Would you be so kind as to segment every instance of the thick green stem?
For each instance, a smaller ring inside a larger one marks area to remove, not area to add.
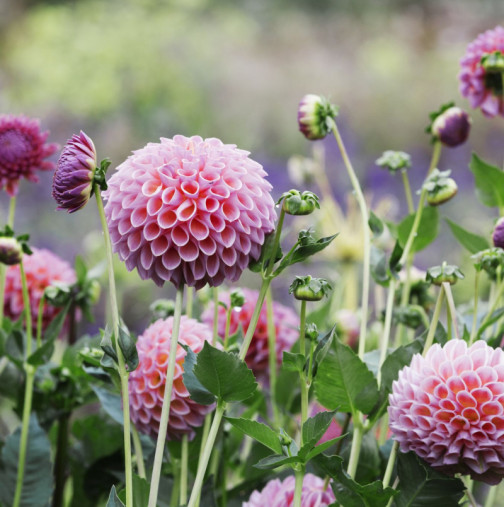
[[[415,211],[413,199],[408,175],[407,170],[403,170],[401,171],[403,183],[405,191],[406,199],[408,207],[408,211],[411,215]]]
[[[380,346],[380,355],[379,366],[377,376],[378,387],[380,387],[381,381],[381,367],[385,361],[389,343],[390,337],[391,326],[396,284],[395,278],[392,277],[389,283],[384,325],[383,335]]]
[[[301,447],[303,444],[302,431],[303,423],[307,420],[308,416],[308,390],[305,375],[301,371],[300,375],[301,397]],[[306,321],[306,301],[302,300],[301,303],[300,328],[300,336],[299,340],[300,348],[300,353],[305,357],[306,351],[305,339]]]
[[[137,473],[140,478],[146,478],[146,473],[144,460],[143,455],[143,451],[139,434],[135,426],[131,424],[131,429],[132,437],[136,458]]]
[[[94,190],[96,198],[98,210],[103,231],[106,254],[109,284],[110,309],[112,316],[113,334],[114,332],[116,353],[118,360],[118,366],[121,388],[123,411],[123,425],[125,469],[126,507],[133,507],[133,494],[132,463],[130,425],[130,412],[128,382],[129,373],[126,369],[123,355],[119,345],[119,331],[120,323],[115,282],[113,266],[113,262],[112,245],[102,199],[100,187],[95,183]]]
[[[156,507],[157,501],[160,477],[168,425],[174,374],[176,361],[176,356],[182,309],[184,287],[183,285],[177,289],[175,304],[174,320],[170,345],[169,362],[166,377],[163,401],[157,441],[156,446],[149,498],[148,507]]]
[[[2,327],[3,321],[4,312],[5,294],[5,288],[6,274],[7,266],[3,264],[0,264],[0,328]],[[14,196],[10,198],[9,211],[7,224],[12,230],[14,223],[14,219],[16,203],[16,197]]]
[[[293,503],[293,507],[301,507],[302,494],[302,490],[304,478],[304,466],[299,469],[301,470],[296,470],[295,475],[295,487]]]
[[[358,464],[359,458],[363,435],[363,431],[362,416],[360,412],[359,412],[353,416],[353,424],[354,426],[352,442],[349,461],[347,471],[351,478],[355,478],[356,473]]]
[[[68,436],[70,413],[66,413],[59,417],[58,422],[57,445],[54,468],[54,473],[55,483],[52,503],[52,507],[63,507],[64,503],[64,490],[66,479],[67,449],[68,449]]]
[[[370,229],[368,223],[369,219],[367,207],[358,179],[354,171],[338,129],[335,122],[331,119],[330,121],[333,133],[338,145],[346,168],[352,184],[361,213],[363,228],[364,249],[363,254],[363,273],[362,294],[360,334],[359,338],[358,355],[361,360],[364,356],[366,341],[367,324],[369,293],[370,275],[370,258],[371,238]]]
[[[231,304],[226,311],[226,313],[225,334],[224,335],[224,350],[226,350],[227,352],[229,336],[231,320],[232,312]]]
[[[180,505],[185,505],[187,502],[187,496],[188,474],[188,437],[185,433],[182,440],[181,462],[180,485]]]
[[[276,428],[280,428],[280,413],[276,401],[276,390],[277,368],[276,339],[276,330],[273,313],[273,303],[271,287],[269,287],[266,294],[267,316],[268,343],[269,361],[270,396],[273,414],[274,423]]]
[[[479,278],[481,271],[477,270],[475,276],[474,298],[473,311],[473,315],[471,333],[469,343],[469,347],[473,343],[476,336],[477,328],[478,306],[479,297],[478,290],[479,282]]]
[[[485,502],[484,507],[493,507],[495,500],[497,496],[498,488],[498,486],[492,486],[489,492]]]
[[[213,330],[212,345],[215,347],[217,343],[218,335],[218,322],[219,306],[218,291],[218,287],[213,287],[212,291],[213,295],[214,310],[213,323]]]
[[[440,289],[435,308],[433,316],[431,322],[426,340],[424,346],[423,355],[424,357],[431,346],[433,342],[436,330],[440,315],[444,297],[445,291],[442,289]]]
[[[193,306],[194,292],[194,288],[192,287],[187,287],[186,296],[186,315],[188,318],[192,318]]]
[[[390,483],[398,451],[399,445],[397,441],[394,441],[388,460],[386,469],[383,480],[383,488],[385,489]]]
[[[45,293],[43,293],[39,304],[37,322],[36,343],[38,349],[42,344],[42,331],[43,315],[45,303]]]
[[[276,256],[277,251],[280,244],[281,232],[282,232],[283,224],[285,216],[285,211],[282,206],[274,238],[273,247],[267,268],[266,269],[266,279],[272,272],[274,267]]]
[[[448,317],[451,321],[453,326],[453,331],[457,339],[460,338],[458,330],[456,314],[456,309],[451,289],[451,285],[447,282],[443,282],[443,287],[446,297],[449,313]]]

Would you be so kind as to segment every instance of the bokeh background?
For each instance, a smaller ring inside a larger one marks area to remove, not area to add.
[[[40,117],[43,126],[51,131],[50,140],[62,144],[81,128],[94,139],[100,157],[110,156],[114,167],[147,142],[178,134],[217,137],[246,149],[267,168],[276,197],[293,186],[286,164],[293,154],[309,156],[313,147],[297,131],[296,115],[298,101],[305,93],[321,93],[340,105],[339,125],[357,171],[374,205],[386,197],[392,219],[406,213],[400,177],[393,177],[373,164],[384,149],[401,149],[412,154],[414,166],[410,173],[413,188],[417,190],[424,176],[432,148],[424,131],[429,112],[452,99],[465,108],[469,105],[458,93],[458,63],[468,43],[479,33],[504,21],[504,3],[500,0],[471,1],[353,0],[171,0],[80,0],[68,1],[0,0],[0,112]],[[19,232],[30,232],[33,245],[48,247],[71,262],[76,254],[84,255],[91,264],[102,255],[98,218],[94,205],[72,216],[57,211],[50,194],[52,174],[42,174],[40,185],[22,182],[15,227]],[[473,179],[468,167],[471,150],[501,167],[504,159],[504,118],[487,119],[474,110],[472,136],[464,146],[443,152],[441,169],[451,168],[460,188],[458,197],[442,208],[442,214],[484,235],[492,230],[492,215],[474,198]],[[129,321],[140,328],[148,317],[148,304],[154,297],[171,296],[171,286],[161,290],[119,267],[124,313]],[[421,268],[446,261],[462,264],[469,262],[444,225],[440,239],[417,257]],[[320,143],[326,151],[327,176],[337,201],[345,210],[349,182],[332,138]],[[0,211],[7,213],[7,195],[0,195]]]

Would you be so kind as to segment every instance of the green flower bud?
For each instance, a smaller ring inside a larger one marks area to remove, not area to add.
[[[437,206],[449,200],[456,195],[458,188],[457,184],[452,178],[448,177],[451,173],[451,170],[443,171],[439,171],[438,169],[434,169],[431,174],[424,183],[423,187],[427,192],[427,201],[430,205]]]
[[[308,94],[303,97],[299,104],[298,111],[298,123],[299,129],[307,139],[314,140],[323,139],[330,131],[328,119],[337,117],[337,107],[329,103],[325,98],[312,94]]]
[[[158,299],[151,304],[149,308],[152,313],[152,321],[160,319],[165,319],[169,317],[174,315],[175,308],[175,304],[173,300],[165,299]]]
[[[230,307],[233,308],[241,308],[245,303],[245,297],[242,291],[238,289],[231,292],[230,297]]]
[[[436,266],[428,269],[426,276],[426,281],[434,284],[439,286],[446,282],[452,285],[456,283],[458,279],[463,279],[465,278],[463,274],[457,266],[445,264],[444,262],[441,266]]]
[[[497,247],[486,249],[475,254],[471,257],[474,261],[474,266],[477,271],[483,270],[487,273],[491,280],[496,280],[499,267],[502,272],[504,265],[504,249]]]
[[[324,279],[318,278],[313,278],[309,275],[302,277],[297,276],[290,286],[289,293],[294,295],[296,299],[304,301],[320,301],[325,296],[327,296],[332,289],[331,285]]]
[[[308,340],[312,341],[316,341],[319,335],[318,329],[315,323],[308,323],[305,328],[305,336]]]
[[[407,152],[387,150],[382,155],[375,163],[379,166],[385,169],[389,169],[389,172],[394,173],[400,170],[408,170],[411,166],[411,157]]]
[[[288,192],[284,192],[277,203],[283,202],[282,206],[284,211],[288,214],[298,216],[311,214],[316,209],[320,208],[318,196],[312,192],[306,191],[302,193],[297,190],[291,190]]]

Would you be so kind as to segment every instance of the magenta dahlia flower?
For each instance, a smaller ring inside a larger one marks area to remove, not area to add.
[[[270,480],[263,489],[262,491],[254,491],[247,502],[243,503],[242,507],[290,507],[293,505],[295,485],[295,480],[294,476],[290,476],[282,481],[278,479]],[[336,501],[334,494],[331,488],[324,489],[324,480],[312,474],[309,473],[304,476],[301,500],[301,507],[326,507],[332,504]]]
[[[444,347],[436,344],[430,348],[425,358],[418,354],[413,357],[411,364],[400,371],[398,380],[393,383],[392,393],[389,398],[389,409],[390,427],[403,452],[413,451],[433,467],[449,475],[457,473],[469,474],[473,479],[496,485],[504,476],[504,350],[491,348],[483,341],[479,341],[468,347],[464,341],[455,339],[448,341]]]
[[[65,209],[70,213],[77,211],[86,205],[90,197],[92,192],[94,172],[97,166],[97,156],[93,141],[85,133],[81,131],[79,135],[74,135],[67,142],[58,161],[53,180],[52,194],[58,205],[58,209]]]
[[[10,196],[15,196],[18,191],[19,179],[25,178],[33,182],[39,182],[36,170],[54,170],[54,164],[46,159],[57,151],[58,145],[54,143],[46,143],[49,131],[41,132],[39,121],[22,116],[6,115],[0,115],[0,189],[4,188]]]
[[[23,265],[26,275],[32,317],[33,331],[36,331],[38,313],[40,301],[46,288],[56,283],[72,284],[76,282],[76,273],[70,265],[55,254],[45,249],[32,248],[33,255],[23,255]],[[24,310],[21,278],[19,265],[12,265],[6,271],[4,314],[12,320],[16,320],[20,318]],[[42,323],[42,327],[44,331],[51,322],[62,309],[49,304],[45,304]]]
[[[299,336],[299,318],[293,310],[277,302],[273,302],[273,317],[276,333],[276,352],[278,365],[282,362],[283,351],[289,351],[297,340]],[[268,345],[267,314],[266,303],[262,307],[257,325],[245,359],[246,363],[256,375],[267,372],[269,352]],[[240,308],[234,308],[231,314],[230,335],[234,334],[241,324],[243,333],[247,332],[259,294],[257,290],[241,289],[245,297],[245,304]],[[224,340],[227,313],[226,308],[219,306],[218,313],[218,334]],[[214,308],[212,302],[202,315],[203,321],[213,327]],[[230,292],[221,292],[218,299],[229,306]]]
[[[469,44],[465,56],[460,60],[461,70],[459,76],[461,94],[467,98],[473,108],[480,107],[483,114],[489,117],[493,117],[499,114],[504,116],[504,92],[502,72],[504,71],[502,55],[504,51],[504,28],[498,26],[479,35],[474,41]]]
[[[236,281],[252,259],[257,261],[266,235],[273,231],[276,216],[273,199],[270,194],[271,186],[265,179],[266,174],[261,165],[249,158],[249,153],[213,138],[203,140],[199,135],[189,138],[179,135],[171,139],[162,138],[160,143],[151,143],[134,153],[119,167],[108,183],[109,187],[103,196],[108,200],[105,209],[114,248],[129,270],[137,269],[142,279],[151,278],[158,286],[169,280],[178,287],[184,284],[201,289],[206,283],[217,287],[225,280]]]
[[[174,318],[170,317],[164,320],[160,319],[150,325],[138,339],[137,346],[140,366],[129,375],[130,408],[131,417],[136,426],[141,432],[156,437],[158,433],[163,401],[167,369],[170,355],[170,342]],[[167,434],[168,440],[179,439],[185,434],[191,439],[196,435],[194,429],[202,425],[206,414],[213,410],[213,406],[204,406],[193,401],[183,382],[184,363],[186,352],[181,345],[186,345],[197,354],[202,349],[205,341],[212,341],[212,331],[208,326],[186,316],[182,316],[181,320],[171,401]]]

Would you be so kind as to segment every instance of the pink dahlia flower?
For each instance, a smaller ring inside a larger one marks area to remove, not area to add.
[[[460,90],[463,96],[467,97],[473,108],[480,107],[484,116],[493,117],[499,114],[504,116],[503,86],[502,69],[498,68],[493,68],[491,64],[487,65],[482,59],[490,55],[504,52],[504,28],[498,26],[479,35],[474,41],[469,44],[465,56],[460,60],[461,70],[459,75],[460,83]]]
[[[51,170],[55,167],[53,163],[45,160],[57,151],[58,145],[53,143],[47,144],[46,142],[49,132],[41,132],[39,121],[22,116],[0,115],[0,189],[4,188],[10,196],[15,196],[18,191],[19,179],[24,178],[34,182],[38,182],[37,170]]]
[[[248,501],[243,503],[242,507],[290,507],[293,505],[295,485],[295,480],[294,476],[290,476],[282,481],[275,479],[269,481],[262,491],[254,491]],[[332,504],[336,501],[333,490],[329,487],[324,491],[324,480],[312,474],[309,473],[304,476],[301,500],[301,507],[326,507]]]
[[[170,342],[173,325],[173,316],[164,320],[160,319],[150,325],[138,339],[137,346],[140,366],[129,375],[129,385],[131,417],[138,429],[144,433],[156,437],[159,429],[170,350]],[[197,354],[203,348],[204,342],[212,340],[212,331],[208,326],[182,315],[180,326],[179,343],[177,348],[175,369],[167,435],[168,440],[181,439],[182,435],[187,434],[191,440],[195,434],[194,429],[202,425],[206,414],[212,410],[214,406],[204,406],[193,401],[183,382],[184,363],[186,352],[181,345],[186,345]]]
[[[40,301],[46,288],[56,283],[72,284],[76,282],[76,275],[74,270],[67,262],[48,250],[32,248],[33,255],[23,255],[23,265],[26,275],[32,317],[33,331],[36,331],[38,314]],[[12,265],[6,271],[4,314],[12,320],[18,320],[24,310],[21,278],[19,265]],[[44,304],[42,327],[44,331],[51,322],[62,309],[48,304]]]
[[[468,474],[474,479],[496,485],[504,476],[504,350],[492,348],[480,340],[468,348],[464,341],[453,339],[443,347],[437,344],[430,348],[425,358],[418,354],[413,357],[411,364],[400,371],[398,380],[393,383],[392,393],[389,398],[390,427],[403,452],[413,451],[433,467],[450,475],[457,473]]]
[[[86,205],[90,197],[92,192],[94,172],[97,166],[97,156],[93,141],[85,133],[81,131],[79,135],[73,135],[64,148],[58,161],[56,170],[53,179],[52,195],[58,204],[58,209],[65,209],[70,213],[77,211]]]
[[[273,306],[273,319],[275,324],[276,338],[276,352],[278,365],[282,362],[283,351],[289,351],[299,336],[299,318],[292,309],[274,301]],[[269,354],[268,347],[267,311],[265,302],[260,313],[259,319],[249,348],[245,360],[256,375],[266,372],[268,368],[268,360]],[[258,297],[258,291],[247,289],[241,289],[245,297],[245,304],[240,308],[234,308],[231,314],[230,335],[234,334],[241,324],[244,333],[247,332]],[[225,308],[219,305],[218,314],[218,334],[224,340],[227,312]],[[203,321],[213,326],[214,307],[211,303],[202,316]],[[230,292],[221,292],[218,298],[228,306],[230,302]]]
[[[162,138],[160,143],[150,143],[142,149],[135,151],[117,170],[108,183],[110,188],[103,194],[108,201],[105,209],[114,248],[129,270],[137,269],[142,279],[151,278],[158,286],[169,280],[178,287],[183,284],[200,288],[207,284],[218,286],[225,280],[236,281],[252,259],[257,261],[266,234],[272,232],[276,216],[273,199],[270,194],[271,186],[265,179],[266,174],[261,165],[249,158],[249,153],[213,138],[203,140],[199,135],[189,138],[179,135],[171,139]]]

